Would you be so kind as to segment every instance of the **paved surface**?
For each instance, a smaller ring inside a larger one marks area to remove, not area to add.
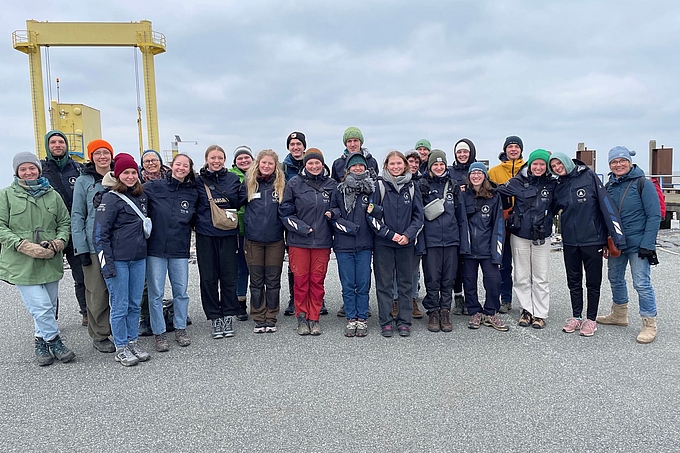
[[[506,334],[483,327],[477,331],[466,329],[467,317],[454,317],[454,333],[427,333],[425,319],[414,321],[413,337],[384,339],[379,335],[375,316],[369,321],[369,337],[349,339],[342,337],[343,321],[334,315],[341,303],[335,261],[330,265],[326,296],[332,314],[322,318],[323,334],[319,337],[298,337],[294,332],[294,318],[280,316],[278,333],[254,335],[251,321],[238,323],[234,339],[211,340],[199,304],[197,267],[191,265],[190,312],[196,323],[188,329],[194,344],[182,350],[173,342],[169,353],[155,353],[150,337],[141,341],[153,354],[151,361],[129,369],[93,349],[85,328],[81,327],[68,271],[61,285],[62,306],[60,324],[66,342],[78,354],[76,362],[40,368],[33,361],[32,322],[13,287],[0,283],[0,332],[1,451],[279,451],[283,452],[358,451],[412,452],[429,451],[607,451],[678,451],[680,441],[679,326],[671,321],[678,309],[679,236],[672,232],[660,239],[672,253],[658,252],[661,264],[652,272],[660,307],[658,340],[647,346],[634,342],[640,327],[636,297],[632,292],[629,327],[600,326],[593,338],[561,333],[561,325],[571,315],[560,252],[551,254],[551,311],[546,330],[517,328],[518,308],[503,317],[512,327]],[[609,311],[610,292],[605,280],[600,313]]]

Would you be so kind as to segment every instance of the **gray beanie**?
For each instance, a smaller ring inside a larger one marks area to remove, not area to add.
[[[25,163],[34,163],[38,168],[41,175],[42,173],[42,167],[40,161],[34,153],[28,152],[20,152],[14,156],[13,160],[13,164],[14,175],[17,175],[18,167]]]

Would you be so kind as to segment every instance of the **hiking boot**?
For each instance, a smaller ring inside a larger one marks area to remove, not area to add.
[[[393,304],[393,308],[391,312],[391,314],[392,318],[396,318],[398,313],[398,300],[394,300]]]
[[[186,323],[187,326],[192,325],[192,320],[190,316],[188,315],[187,314]]]
[[[167,335],[165,333],[161,333],[163,334],[155,335],[155,339],[154,343],[156,351],[161,352],[165,352],[169,351],[169,344],[167,339]]]
[[[253,333],[259,334],[267,332],[266,331],[266,327],[265,323],[257,323],[254,328],[253,331]]]
[[[128,346],[118,346],[114,355],[114,359],[120,363],[124,366],[128,367],[137,365],[140,361],[137,356],[134,355]]]
[[[149,318],[141,318],[139,322],[138,335],[143,337],[152,336],[153,334],[152,330],[151,329],[150,322]]]
[[[415,319],[422,319],[423,317],[423,313],[419,310],[417,298],[413,298],[413,312],[412,317]]]
[[[128,345],[128,349],[138,358],[140,362],[144,362],[149,360],[151,358],[150,354],[140,347],[137,341],[130,341]]]
[[[309,325],[310,333],[311,335],[316,336],[320,335],[321,331],[319,321],[310,321]]]
[[[535,329],[541,329],[545,328],[546,324],[545,320],[543,318],[535,317],[534,316],[531,326]]]
[[[266,323],[265,328],[265,333],[275,333],[277,330],[276,324],[272,322],[268,322],[270,323]]]
[[[494,328],[496,330],[505,332],[509,330],[509,327],[495,314],[491,316],[487,315],[483,317],[483,325]]]
[[[655,317],[642,317],[642,329],[637,338],[637,342],[642,344],[646,344],[650,343],[655,339],[657,332],[657,326]]]
[[[473,315],[472,315],[470,320],[468,323],[468,328],[473,329],[479,329],[482,321],[482,312],[478,312]]]
[[[527,327],[532,324],[533,320],[533,315],[529,312],[527,310],[523,309],[519,319],[518,325],[522,327]]]
[[[356,330],[356,336],[359,337],[365,337],[368,333],[367,321],[365,320],[360,319],[357,321]]]
[[[340,309],[339,309],[337,313],[337,317],[341,317],[345,318],[346,316],[346,312],[343,304]]]
[[[628,314],[627,312],[628,304],[620,304],[612,303],[611,314],[603,316],[599,316],[595,319],[597,323],[606,325],[627,326],[628,324]]]
[[[238,303],[239,301],[239,311],[237,315],[235,315],[235,318],[239,321],[247,321],[248,319],[246,300],[245,296],[244,298],[239,298]]]
[[[446,309],[442,309],[441,311],[440,309],[440,321],[441,331],[444,332],[451,332],[453,329],[452,323],[450,320],[450,310]]]
[[[213,339],[220,339],[224,337],[223,329],[222,324],[222,318],[218,318],[211,320],[212,329],[211,334]]]
[[[88,320],[87,315],[83,315],[82,317],[81,326],[83,326],[87,327],[89,323]]]
[[[175,339],[177,343],[178,343],[180,347],[185,347],[190,345],[191,344],[191,340],[187,333],[186,334],[186,329],[176,329],[175,332]]]
[[[463,315],[464,307],[465,309],[464,297],[461,295],[455,295],[454,298],[454,305],[451,311],[453,315]]]
[[[410,327],[406,325],[402,325],[398,327],[398,330],[399,336],[404,337],[409,337],[411,333],[410,331]]]
[[[582,328],[582,320],[577,318],[571,318],[566,321],[566,322],[563,328],[562,329],[563,332],[567,333],[571,333]]]
[[[344,331],[344,335],[347,337],[353,337],[356,335],[357,325],[357,321],[354,319],[349,319]]]
[[[64,345],[60,337],[56,336],[55,338],[50,341],[45,342],[47,345],[51,354],[62,363],[67,363],[75,358],[75,353]]]
[[[99,341],[95,340],[93,340],[93,347],[100,352],[105,353],[112,353],[116,351],[115,345],[107,338],[104,339]]]
[[[391,324],[386,325],[381,327],[381,335],[386,338],[392,337],[393,335],[393,328]]]
[[[322,306],[320,310],[320,315],[328,315],[328,313],[329,313],[325,303],[325,300],[322,301]]]
[[[224,316],[222,322],[222,326],[223,334],[225,338],[232,337],[235,335],[235,332],[233,324],[234,316]]]
[[[50,351],[48,346],[42,337],[35,337],[35,352],[36,360],[39,366],[46,366],[50,365],[54,362],[54,358]]]
[[[502,302],[500,306],[499,313],[504,314],[505,314],[512,310],[512,306],[511,302]]]
[[[440,330],[440,312],[438,311],[433,311],[427,316],[429,316],[428,323],[428,330],[432,332],[439,332]]]
[[[597,324],[596,322],[592,320],[586,319],[581,325],[579,335],[588,337],[593,336],[594,333],[597,329]]]
[[[298,335],[308,335],[310,334],[310,330],[308,322],[304,313],[300,313],[297,318],[298,322],[298,324],[297,331]]]
[[[294,307],[294,302],[292,298],[291,298],[288,303],[288,305],[286,309],[284,311],[284,316],[290,316],[294,315],[295,310]]]

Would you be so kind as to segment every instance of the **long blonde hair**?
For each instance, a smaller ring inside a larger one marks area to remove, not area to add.
[[[261,176],[259,169],[259,164],[263,157],[272,157],[275,162],[275,170],[273,174],[274,179],[274,190],[278,199],[278,202],[281,203],[283,199],[285,184],[285,176],[283,172],[281,163],[279,161],[277,153],[271,149],[264,149],[258,153],[254,163],[251,166],[246,173],[245,177],[245,181],[247,193],[247,200],[251,202],[260,187],[256,177]]]

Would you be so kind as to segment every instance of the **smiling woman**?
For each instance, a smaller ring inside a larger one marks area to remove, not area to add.
[[[152,149],[144,151],[142,158],[141,178],[142,182],[153,180],[162,179],[170,170],[170,168],[164,165],[160,153]]]

